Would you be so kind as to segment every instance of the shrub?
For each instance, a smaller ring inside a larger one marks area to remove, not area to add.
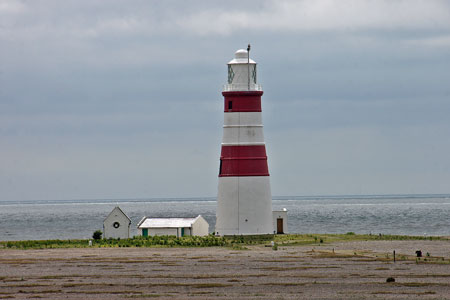
[[[103,234],[101,230],[96,230],[93,234],[92,238],[95,240],[100,240],[102,238],[102,234]]]

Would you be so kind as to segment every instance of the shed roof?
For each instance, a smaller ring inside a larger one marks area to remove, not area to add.
[[[200,215],[194,218],[150,218],[144,217],[144,219],[138,224],[138,228],[175,228],[192,227],[192,224],[200,217]]]

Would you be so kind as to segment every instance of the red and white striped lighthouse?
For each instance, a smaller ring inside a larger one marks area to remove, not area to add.
[[[228,63],[228,84],[224,86],[223,94],[224,98],[224,116],[223,135],[220,160],[217,206],[216,235],[257,234],[266,234],[273,233],[272,212],[272,201],[266,151],[265,146],[262,121],[261,97],[263,93],[261,86],[257,82],[256,62],[249,58],[250,44],[248,50],[243,49],[236,51],[235,58]]]

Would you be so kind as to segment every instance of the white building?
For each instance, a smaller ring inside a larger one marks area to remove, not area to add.
[[[130,232],[131,220],[117,205],[111,212],[103,222],[103,228],[104,238],[130,238]]]
[[[273,233],[276,234],[282,234],[287,233],[287,209],[283,207],[283,210],[277,211],[273,211]]]
[[[219,172],[217,204],[217,217],[215,235],[228,235],[273,234],[272,198],[266,150],[263,132],[261,97],[263,93],[261,86],[257,82],[257,63],[249,58],[248,50],[241,49],[235,52],[235,58],[228,63],[228,84],[224,86],[223,94],[224,98],[224,120]]]
[[[137,226],[138,230],[138,234],[142,236],[152,236],[173,235],[178,237],[187,236],[205,236],[209,234],[209,225],[203,217],[200,215],[195,218],[151,218],[145,217],[139,222]]]

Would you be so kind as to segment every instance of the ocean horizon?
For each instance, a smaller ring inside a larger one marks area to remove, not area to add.
[[[450,194],[397,194],[393,195],[335,195],[313,196],[274,196],[272,204],[274,210],[288,209],[288,226],[287,233],[342,233],[353,232],[361,234],[387,234],[445,236],[450,236]],[[201,214],[210,225],[209,231],[214,232],[216,208],[216,197],[190,197],[188,198],[150,198],[102,199],[46,200],[0,201],[0,240],[83,239],[91,238],[93,232],[98,229],[102,230],[103,221],[115,206],[119,206],[132,219],[131,236],[137,234],[136,224],[144,217],[192,217]]]

